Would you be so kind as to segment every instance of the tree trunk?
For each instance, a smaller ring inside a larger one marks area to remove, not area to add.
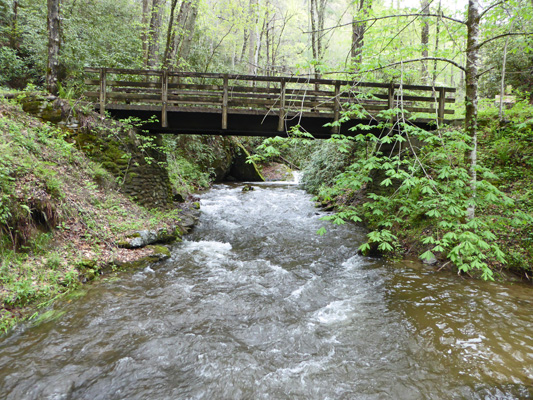
[[[175,10],[177,6],[177,0],[172,0],[171,4],[169,21],[167,31],[167,36],[164,54],[163,59],[163,69],[168,69],[172,57],[173,58],[176,51],[175,47],[176,45],[176,30],[174,27],[174,20]]]
[[[466,99],[465,130],[471,139],[471,150],[467,151],[466,156],[466,162],[469,168],[473,197],[475,197],[476,185],[477,144],[477,124],[478,102],[478,78],[479,56],[479,38],[480,10],[479,0],[469,0],[468,5],[467,34],[466,65],[465,77],[466,81]],[[475,217],[475,207],[473,203],[468,210],[469,219]]]
[[[318,60],[317,45],[317,43],[316,36],[317,38],[316,23],[315,11],[316,7],[316,0],[310,0],[310,12],[311,34],[311,39],[312,55],[314,60]]]
[[[60,0],[48,0],[47,4],[48,6],[48,58],[46,76],[46,82],[48,91],[53,94],[57,94],[58,90],[59,57],[60,49]]]
[[[179,65],[180,60],[186,60],[189,56],[195,28],[196,24],[196,20],[198,15],[198,5],[196,1],[193,1],[189,10],[188,16],[185,25],[185,31],[182,45],[181,45],[179,54],[179,58],[177,61],[177,65]]]
[[[320,78],[320,69],[319,64],[321,63],[323,56],[323,47],[322,40],[324,33],[325,9],[326,11],[327,0],[310,0],[310,10],[311,32],[311,39],[313,58],[315,61],[314,72],[315,70],[315,78]]]
[[[509,40],[509,36],[507,36],[506,39],[504,47],[503,55],[502,68],[501,83],[500,92],[499,115],[499,119],[500,123],[502,123],[504,118],[503,107],[503,102],[505,94],[505,83],[506,65],[508,45]]]
[[[362,49],[364,45],[364,36],[366,28],[366,22],[356,22],[362,19],[366,19],[372,6],[372,0],[359,0],[356,12],[354,14],[352,25],[352,36],[351,57],[355,65],[356,64],[362,64]]]
[[[440,26],[441,14],[441,1],[439,1],[438,12],[439,17],[437,18],[436,25],[435,42],[434,57],[438,57],[439,43]],[[438,64],[437,60],[435,60],[433,66],[432,82],[432,86],[435,87],[436,83],[437,75],[437,64]]]
[[[148,36],[148,46],[146,63],[147,67],[151,68],[157,65],[158,61],[159,43],[160,37],[160,33],[162,21],[162,15],[164,0],[152,0],[152,4],[151,13]]]
[[[421,0],[421,9],[424,16],[422,17],[421,36],[421,54],[423,58],[427,58],[429,54],[428,50],[429,42],[429,26],[428,19],[427,15],[429,14],[429,0]],[[426,61],[422,61],[421,66],[421,70],[422,80],[426,85],[428,82],[428,70]]]
[[[148,47],[149,29],[149,25],[151,18],[151,0],[143,0],[142,5],[141,37],[142,43],[142,50],[143,62],[147,60],[148,54]]]
[[[257,0],[250,0],[249,5],[250,12],[251,18],[249,39],[248,60],[248,70],[249,74],[253,75],[257,75],[257,68],[255,64],[256,43],[257,31],[257,9]]]
[[[240,63],[244,60],[246,53],[249,37],[248,29],[245,28],[243,34],[243,44],[241,54],[239,59],[239,63]]]

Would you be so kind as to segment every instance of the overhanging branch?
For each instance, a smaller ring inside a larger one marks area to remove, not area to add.
[[[494,40],[505,37],[510,36],[533,36],[533,32],[509,32],[507,33],[495,36],[484,41],[479,44],[478,43],[478,48],[480,48],[484,45]]]
[[[466,72],[466,68],[454,61],[446,58],[440,57],[424,57],[420,58],[400,61],[376,68],[368,70],[360,71],[365,73],[368,72],[372,72],[388,68],[397,65],[408,63],[419,62],[429,60],[446,62]]]
[[[390,18],[409,17],[438,17],[462,24],[466,24],[466,22],[461,20],[450,17],[443,15],[435,14],[431,14],[411,13],[413,14],[389,15],[391,16],[376,17],[359,20],[353,21],[348,23],[340,24],[335,26],[312,31],[306,31],[302,33],[306,34],[313,33],[324,31],[331,30],[345,26],[351,25],[355,23],[362,23],[372,21],[376,21]]]

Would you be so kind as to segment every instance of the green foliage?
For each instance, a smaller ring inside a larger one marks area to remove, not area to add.
[[[24,82],[29,72],[29,70],[24,61],[17,55],[16,51],[6,46],[0,46],[0,86],[9,84],[13,84],[13,86],[21,86],[16,82]]]
[[[337,176],[348,164],[353,159],[353,155],[351,151],[355,146],[352,144],[347,144],[343,141],[331,140],[316,147],[315,151],[311,154],[310,160],[304,168],[301,182],[306,190],[313,194],[317,194],[322,186],[330,186],[334,183]],[[324,194],[322,197],[326,197]]]
[[[213,164],[216,159],[214,143],[209,143],[210,138],[204,138],[186,135],[178,138],[165,138],[165,151],[167,155],[169,176],[172,184],[177,190],[183,194],[191,193],[198,188],[207,188],[215,177]]]
[[[375,151],[368,153],[360,150],[358,159],[345,169],[341,163],[324,180],[324,184],[319,190],[319,197],[324,200],[336,200],[339,212],[326,218],[340,224],[342,220],[364,221],[371,229],[366,242],[359,249],[364,253],[375,251],[386,253],[400,251],[402,240],[413,241],[412,235],[420,235],[421,259],[449,259],[461,272],[470,273],[477,272],[484,279],[494,279],[494,269],[508,263],[511,259],[503,241],[506,233],[530,225],[533,221],[531,215],[524,213],[514,200],[495,185],[500,179],[484,165],[478,165],[477,171],[478,179],[473,186],[467,167],[462,160],[469,147],[470,138],[460,130],[444,129],[434,132],[427,132],[407,124],[400,124],[405,136],[391,131],[388,123],[381,123],[382,134],[360,133],[353,140],[362,144],[372,143]],[[318,152],[314,168],[316,177],[342,153],[334,146],[328,151]],[[524,135],[517,146],[532,148],[523,137],[531,137],[530,125],[524,124],[523,117],[517,117],[517,124],[513,128],[515,140]],[[502,136],[493,142],[493,146],[501,146]],[[410,146],[413,142],[423,143],[421,149]],[[475,218],[469,215],[470,209],[475,209]],[[366,194],[366,199],[359,194],[363,189]],[[336,176],[335,183],[331,182],[331,176]]]
[[[287,164],[292,168],[298,169],[307,163],[312,158],[312,154],[314,150],[320,147],[311,134],[302,131],[299,126],[291,127],[288,138],[280,137],[266,138],[259,145],[254,148],[250,158],[254,163],[260,163],[277,162]]]

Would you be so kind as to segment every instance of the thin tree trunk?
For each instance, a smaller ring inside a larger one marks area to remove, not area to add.
[[[465,77],[466,81],[466,99],[465,130],[471,139],[471,150],[467,151],[466,156],[466,162],[469,167],[472,193],[475,199],[476,187],[477,141],[478,88],[479,49],[479,40],[480,10],[479,0],[469,0],[468,5],[467,34],[466,65]],[[468,210],[468,218],[474,218],[475,214],[475,205],[471,204]]]
[[[319,65],[321,62],[323,55],[323,47],[322,40],[324,33],[325,10],[327,4],[327,0],[310,0],[310,11],[311,33],[311,41],[313,57],[315,61],[314,71],[315,73],[315,78],[320,78],[320,70]]]
[[[267,17],[265,18],[266,24],[265,34],[266,50],[266,63],[265,67],[266,67],[267,76],[270,76],[270,65],[271,57],[270,59],[271,46],[270,39],[271,41],[270,28],[270,21],[268,18],[268,10],[267,13]]]
[[[11,23],[11,27],[9,37],[10,47],[13,49],[18,50],[20,46],[19,39],[18,18],[18,14],[19,2],[20,1],[17,0],[13,1],[13,5],[12,9],[13,15]]]
[[[362,62],[362,51],[364,44],[364,36],[366,28],[366,22],[355,22],[362,19],[366,19],[372,6],[372,0],[359,0],[357,9],[354,15],[352,25],[352,36],[351,57],[354,63],[361,64]]]
[[[263,38],[264,34],[265,34],[267,25],[268,11],[267,11],[264,18],[262,27],[260,31],[259,33],[258,31],[257,43],[258,43],[255,55],[255,64],[258,68],[259,64],[260,56],[262,48]],[[268,63],[268,58],[267,61]]]
[[[288,11],[287,11],[284,17],[283,22],[278,39],[276,47],[274,49],[274,45],[273,43],[272,56],[272,65],[275,66],[276,64],[277,54],[280,46],[284,31],[288,22],[292,17],[293,16],[289,17],[288,15]]]
[[[59,57],[60,49],[60,0],[48,0],[47,4],[48,6],[48,57],[46,79],[47,88],[50,93],[57,94],[58,90]]]
[[[325,15],[327,0],[317,0],[319,5],[317,9],[317,27],[319,31],[317,35],[317,48],[318,60],[322,62],[323,52],[324,48],[323,47],[324,27]]]
[[[435,42],[434,57],[438,57],[439,43],[440,25],[441,5],[441,1],[439,1],[438,12],[439,17],[437,18],[436,25]],[[436,84],[437,74],[437,60],[435,60],[433,66],[432,80],[432,84],[433,88]]]
[[[421,54],[423,58],[428,57],[429,53],[428,49],[429,43],[429,26],[428,19],[427,15],[429,14],[429,0],[421,0],[421,12],[424,17],[422,17],[421,38],[421,47],[422,49]],[[428,70],[426,61],[422,61],[421,66],[422,81],[427,85],[428,79]]]
[[[255,63],[256,41],[257,31],[256,33],[257,17],[257,0],[250,0],[249,5],[250,9],[251,21],[249,38],[248,61],[248,70],[250,75],[256,75],[257,71]]]
[[[505,94],[505,85],[506,63],[508,46],[509,38],[507,35],[505,42],[503,56],[502,68],[501,83],[500,92],[499,115],[499,119],[500,123],[503,122],[504,117],[503,108],[503,102]]]
[[[311,33],[311,39],[312,55],[314,60],[318,60],[317,47],[317,42],[316,38],[317,34],[316,27],[316,22],[315,24],[316,19],[315,16],[316,0],[310,0],[310,11]]]
[[[246,53],[248,42],[249,38],[248,29],[245,28],[243,32],[243,44],[240,57],[238,61],[240,63],[244,60]]]
[[[170,15],[167,31],[167,36],[164,54],[163,59],[163,69],[168,69],[171,59],[175,53],[176,39],[175,40],[176,33],[174,27],[174,20],[175,10],[177,6],[177,0],[172,0],[171,4]]]

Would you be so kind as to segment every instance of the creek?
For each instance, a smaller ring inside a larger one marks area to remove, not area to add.
[[[139,270],[124,271],[85,287],[85,296],[57,301],[53,306],[58,318],[35,325],[25,323],[0,340],[0,399],[321,399],[533,399],[533,304],[531,287],[469,280],[411,261],[387,262],[357,255],[357,248],[364,240],[364,231],[353,225],[334,226],[319,219],[326,214],[313,207],[310,196],[293,184],[254,184],[255,191],[243,192],[241,185],[219,185],[201,196],[201,220],[184,242],[171,246],[172,258]],[[329,230],[323,237],[315,234],[322,225]]]

